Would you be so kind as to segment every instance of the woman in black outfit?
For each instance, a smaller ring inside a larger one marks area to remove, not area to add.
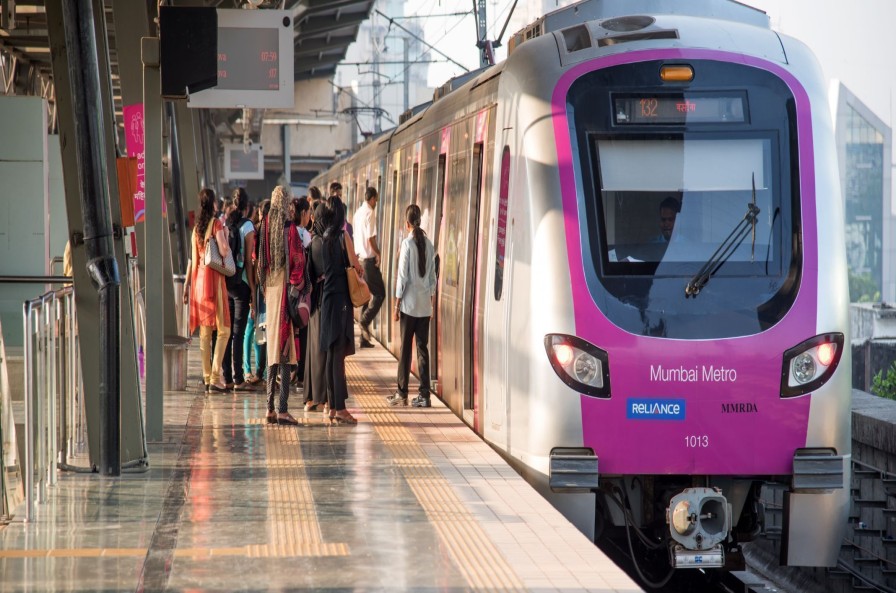
[[[311,304],[311,313],[307,330],[308,343],[306,347],[306,356],[304,378],[304,389],[305,411],[327,411],[327,386],[325,372],[325,356],[319,351],[320,337],[320,309],[323,290],[324,263],[323,258],[323,238],[326,228],[324,224],[327,210],[326,204],[321,202],[313,212],[312,239],[307,251],[310,259],[309,270],[309,277],[312,283]]]
[[[323,260],[324,276],[320,318],[319,352],[325,356],[325,371],[330,419],[340,424],[356,424],[357,420],[344,408],[347,395],[347,386],[345,372],[345,357],[354,353],[353,307],[349,296],[346,269],[349,264],[361,274],[361,267],[356,257],[352,241],[345,229],[345,207],[340,198],[331,198],[329,205],[329,210],[325,219],[326,229],[323,242]]]

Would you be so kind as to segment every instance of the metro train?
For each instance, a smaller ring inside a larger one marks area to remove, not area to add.
[[[439,253],[439,279],[431,342],[437,395],[592,539],[611,529],[654,557],[662,557],[664,570],[723,567],[740,544],[759,535],[769,517],[759,491],[770,482],[785,490],[781,517],[781,563],[796,566],[836,565],[849,507],[851,383],[843,210],[826,84],[814,55],[801,43],[771,30],[767,14],[731,0],[587,0],[548,14],[513,37],[507,60],[446,83],[429,103],[408,111],[396,128],[379,136],[311,181],[322,188],[335,179],[343,183],[350,212],[359,206],[366,185],[380,190],[377,214],[386,284],[393,287],[405,207],[416,202],[424,213],[423,227]],[[389,317],[394,300],[388,293],[374,336],[397,355],[398,327]]]

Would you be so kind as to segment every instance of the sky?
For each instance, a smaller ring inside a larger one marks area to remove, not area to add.
[[[803,41],[816,54],[827,78],[840,80],[884,122],[892,127],[896,101],[893,96],[896,85],[896,38],[891,27],[896,13],[896,0],[740,0],[768,13],[773,30]],[[426,41],[470,69],[478,68],[478,52],[475,47],[475,24],[472,15],[440,17],[434,15],[470,12],[474,0],[407,0],[405,14],[423,16]],[[487,19],[492,40],[497,37],[514,0],[487,0]],[[518,0],[515,19],[540,17],[541,5],[552,7],[568,3],[561,0]],[[430,86],[436,86],[464,70],[451,63],[431,64],[429,79]],[[503,37],[504,45],[522,23],[512,23]],[[506,51],[501,47],[497,53],[500,60],[506,56]]]

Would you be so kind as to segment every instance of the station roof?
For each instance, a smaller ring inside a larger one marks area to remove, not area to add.
[[[295,0],[291,2],[287,0],[285,5],[294,11],[295,32],[295,79],[329,76],[334,73],[337,65],[345,58],[348,47],[357,37],[361,23],[368,18],[375,0]]]

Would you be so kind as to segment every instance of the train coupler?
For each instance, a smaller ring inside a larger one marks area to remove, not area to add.
[[[717,488],[688,488],[671,498],[666,517],[673,542],[670,549],[672,565],[676,568],[720,567],[724,565],[724,552],[721,544],[729,537],[732,524],[732,507]]]

